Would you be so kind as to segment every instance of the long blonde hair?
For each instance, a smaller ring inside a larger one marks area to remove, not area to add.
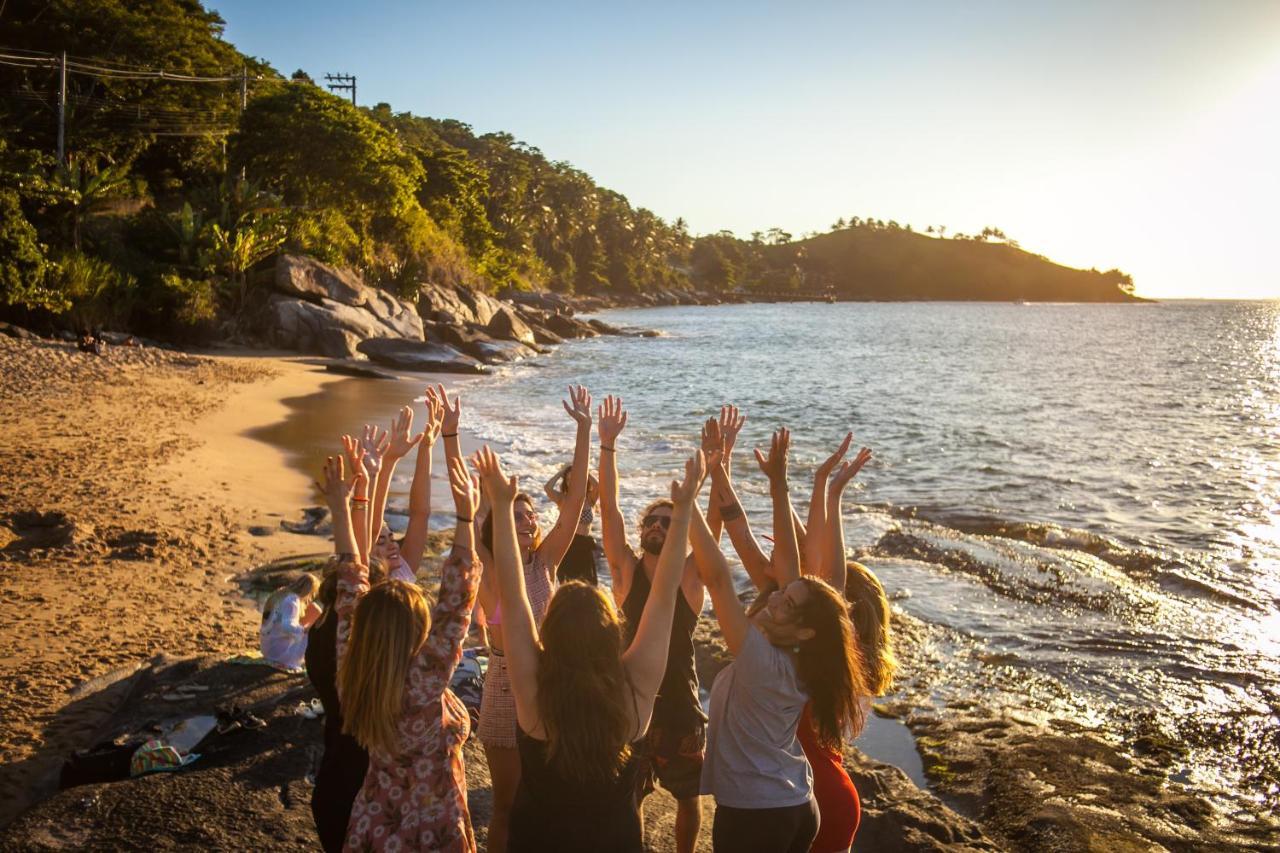
[[[846,597],[850,604],[850,615],[862,653],[862,660],[867,688],[871,696],[884,696],[889,690],[898,664],[893,653],[890,625],[890,606],[882,586],[877,577],[865,566],[855,561],[847,561]]]
[[[397,580],[389,580],[373,588],[361,598],[353,615],[350,638],[346,653],[339,665],[337,684],[341,697],[343,716],[343,732],[352,736],[369,751],[378,750],[394,754],[397,750],[396,725],[401,712],[405,684],[411,662],[426,640],[430,626],[430,614],[425,596],[416,585]]]
[[[537,701],[539,714],[546,732],[548,761],[562,777],[587,782],[612,783],[630,756],[634,722],[627,705],[635,699],[621,661],[624,645],[624,627],[610,598],[596,587],[573,580],[560,586],[551,600],[539,631],[542,645],[537,674]]]

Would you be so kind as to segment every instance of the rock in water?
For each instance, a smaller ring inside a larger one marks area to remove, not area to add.
[[[446,372],[480,374],[488,370],[475,359],[445,344],[408,341],[382,338],[366,340],[359,344],[358,350],[375,362],[400,369],[428,372]]]

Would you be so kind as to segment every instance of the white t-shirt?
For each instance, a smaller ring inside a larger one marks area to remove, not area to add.
[[[795,732],[808,697],[800,686],[794,660],[786,652],[772,645],[758,629],[751,626],[735,660],[718,675],[711,690],[706,752],[701,779],[701,793],[714,795],[717,804],[738,808],[779,808],[804,804],[812,793],[812,772]]]

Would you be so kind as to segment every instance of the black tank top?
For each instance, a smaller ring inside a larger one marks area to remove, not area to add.
[[[652,726],[665,729],[684,729],[694,722],[707,720],[700,699],[698,679],[695,666],[693,636],[698,620],[682,591],[678,589],[666,668],[654,705]],[[627,643],[633,639],[651,589],[651,583],[640,560],[637,556],[630,589],[622,607],[627,623]]]
[[[557,581],[561,583],[574,580],[581,581],[594,586],[598,585],[598,579],[595,558],[596,539],[588,535],[576,534],[557,571]]]
[[[587,783],[566,779],[547,763],[547,744],[528,735],[517,726],[517,742],[521,763],[521,777],[511,813],[508,846],[509,853],[542,853],[553,850],[563,853],[597,853],[604,851],[639,853],[643,850],[637,791],[639,763],[637,759],[639,743],[633,744],[631,756],[613,783]]]

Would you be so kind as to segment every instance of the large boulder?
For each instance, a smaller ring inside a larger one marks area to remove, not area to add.
[[[527,345],[532,345],[536,343],[534,334],[530,327],[520,318],[512,307],[502,303],[498,303],[500,307],[495,311],[491,319],[485,326],[487,332],[493,337],[498,339],[515,341]]]
[[[466,351],[487,364],[494,364],[519,360],[536,354],[536,350],[517,341],[503,340],[490,340],[486,341],[477,341]]]
[[[374,362],[399,369],[429,372],[469,373],[473,374],[486,373],[487,369],[475,359],[446,344],[401,340],[386,338],[363,340],[358,346],[358,350]]]
[[[494,316],[505,307],[504,303],[482,292],[459,288],[458,292],[462,300],[471,307],[475,319],[468,321],[483,326],[488,326]]]
[[[512,361],[535,354],[535,350],[517,341],[497,340],[488,334],[487,330],[474,327],[467,328],[453,325],[439,324],[427,324],[425,328],[427,340],[448,345],[484,363],[493,364]]]
[[[372,290],[364,307],[376,318],[395,336],[407,339],[420,341],[424,339],[422,318],[412,304],[381,290]]]
[[[311,353],[317,353],[336,358],[346,358],[355,354],[355,344],[364,336],[360,333],[367,330],[367,324],[361,324],[358,330],[341,328],[343,324],[334,311],[324,306],[298,298],[271,293],[267,308],[267,333],[273,344],[282,348]]]
[[[452,286],[424,283],[419,286],[418,313],[425,321],[455,324],[469,324],[479,322],[476,315],[473,301],[463,299],[462,294],[467,292]]]
[[[599,336],[598,332],[587,323],[570,316],[559,314],[549,315],[546,328],[550,331],[564,338],[582,338]]]
[[[315,259],[305,256],[282,254],[277,257],[275,272],[275,289],[283,293],[315,301],[326,299],[349,305],[364,304],[366,287],[358,273],[326,265]]]

